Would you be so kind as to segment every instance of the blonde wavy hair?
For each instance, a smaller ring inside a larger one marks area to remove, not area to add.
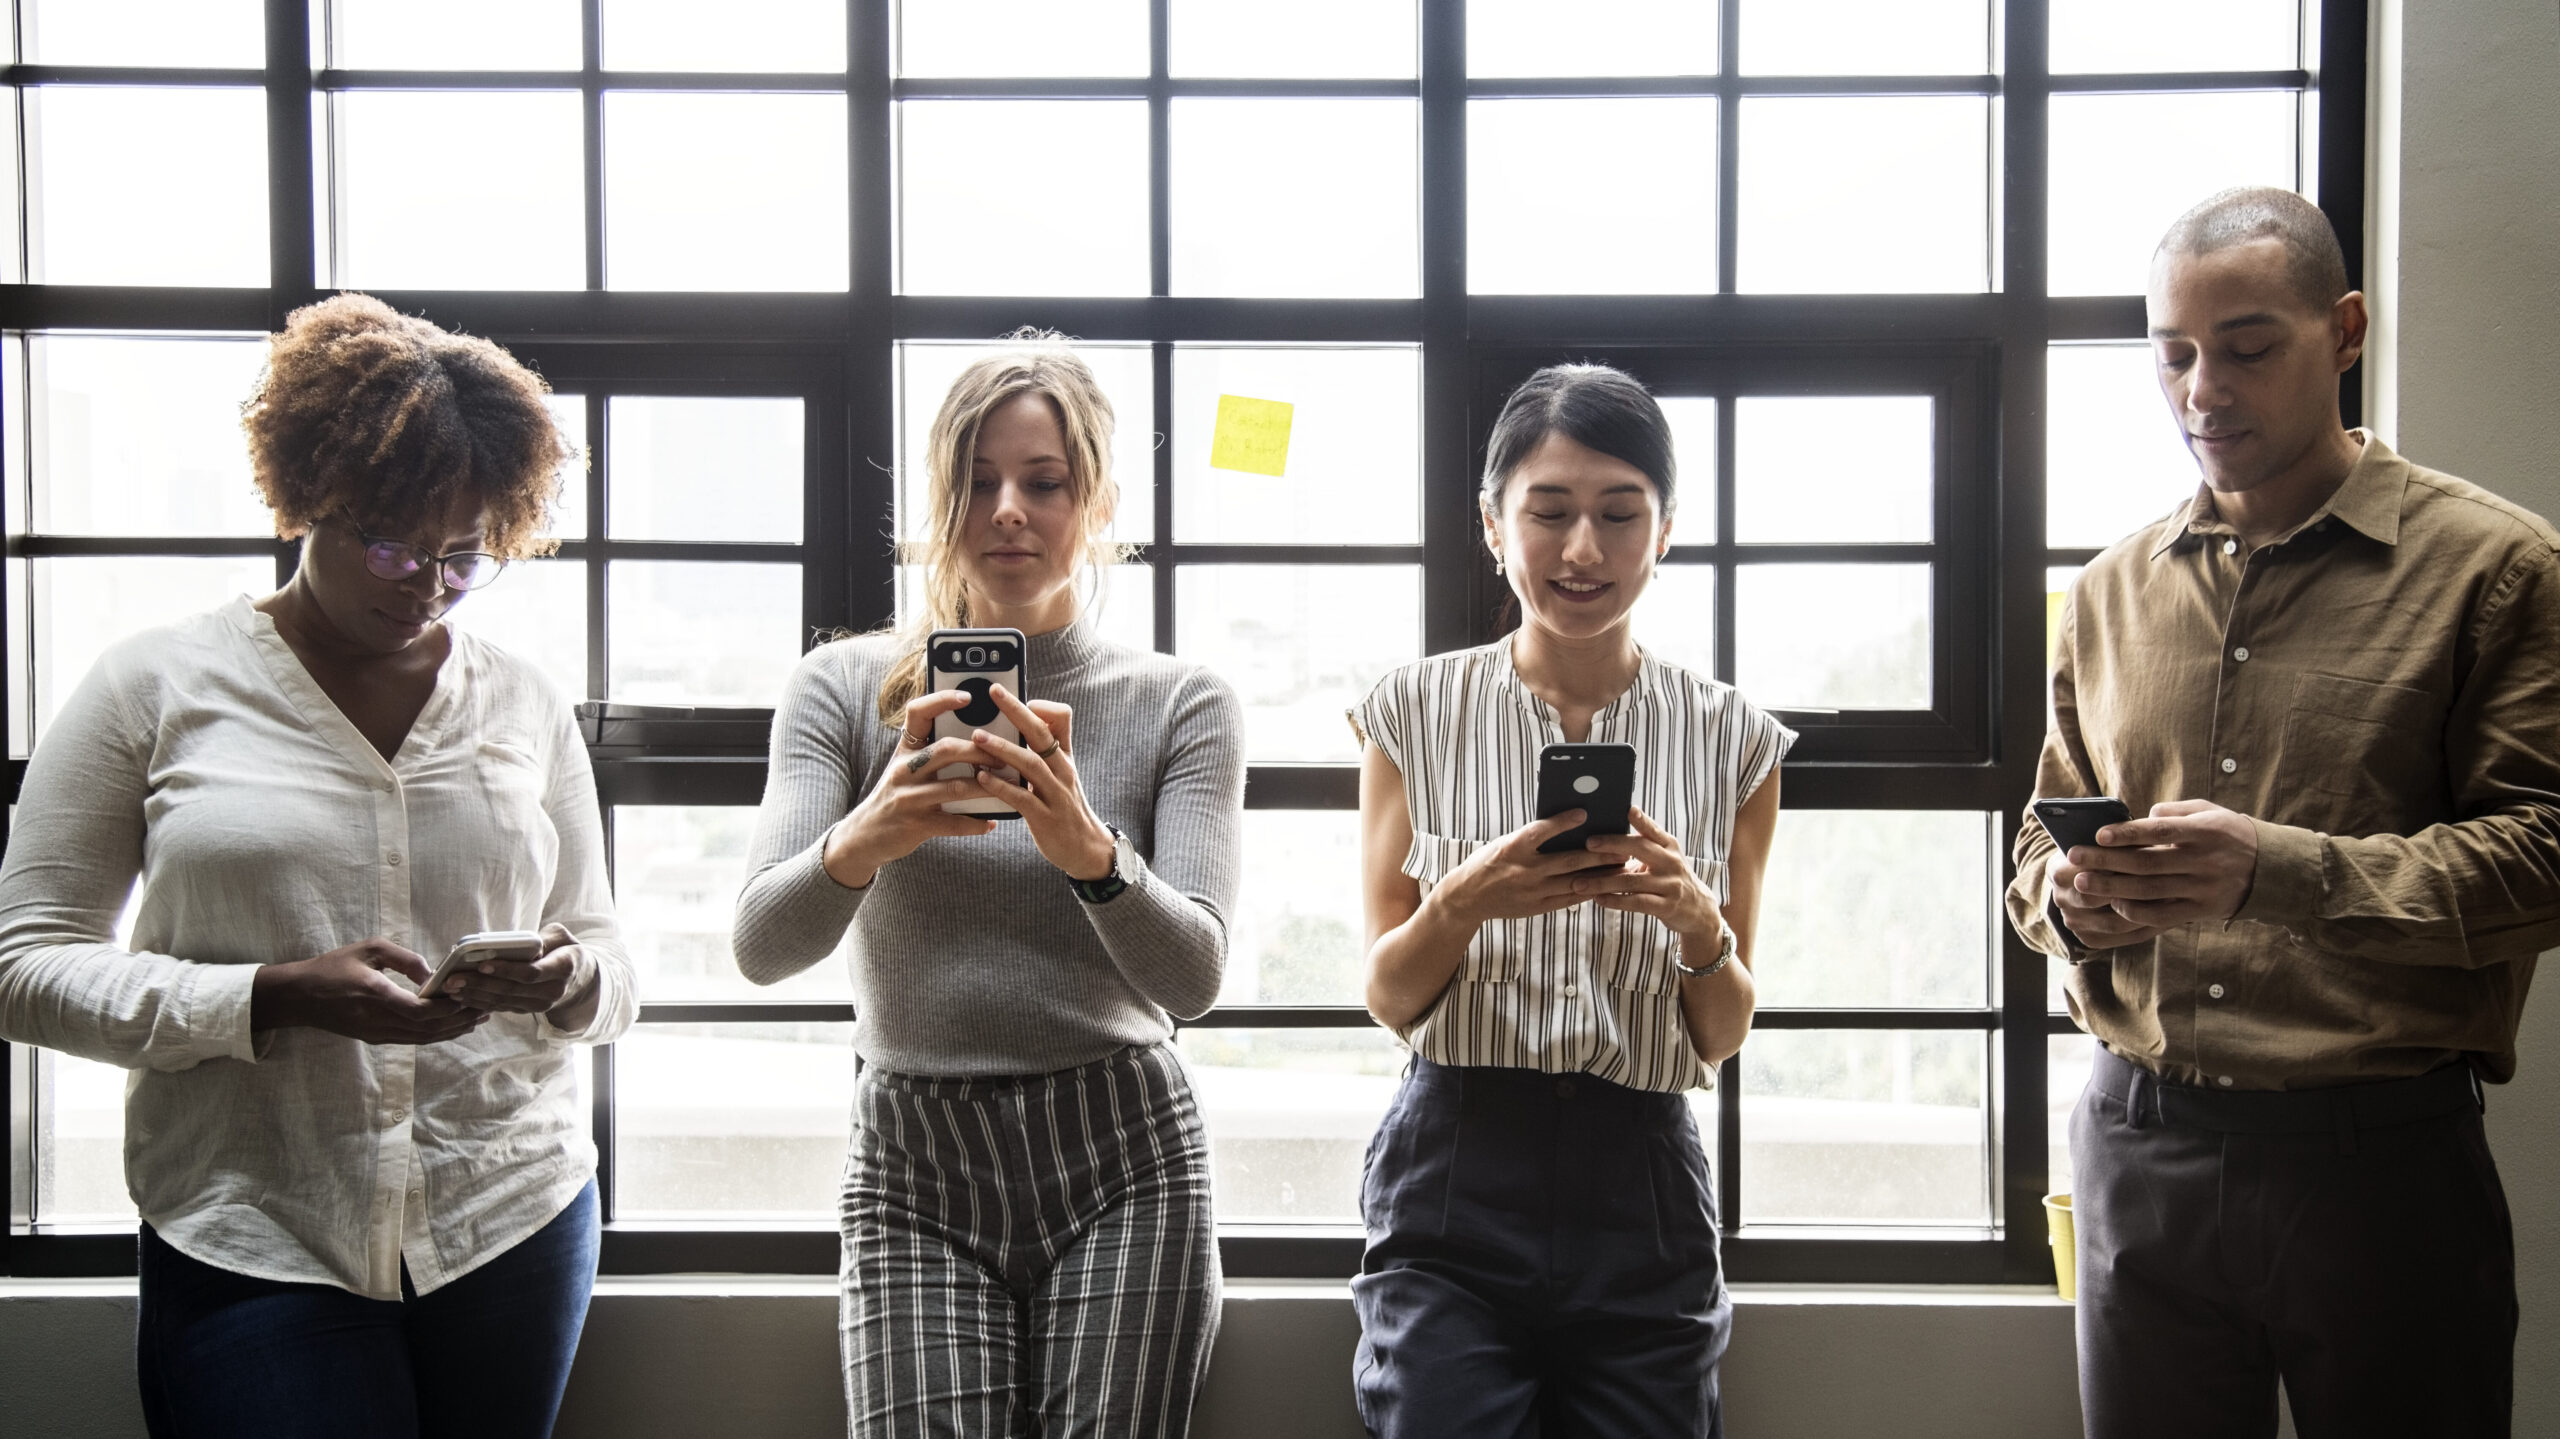
[[[959,565],[977,438],[989,414],[1026,393],[1046,399],[1059,422],[1068,461],[1070,491],[1076,502],[1080,566],[1087,572],[1086,608],[1100,604],[1104,567],[1124,561],[1133,547],[1107,537],[1120,497],[1111,467],[1112,408],[1090,368],[1068,348],[1062,333],[1027,328],[1002,337],[1007,349],[972,362],[953,383],[931,424],[926,446],[928,536],[921,542],[925,571],[923,604],[887,631],[901,638],[903,652],[884,677],[876,704],[882,723],[901,723],[904,706],[925,692],[924,639],[933,630],[974,624],[971,598]]]

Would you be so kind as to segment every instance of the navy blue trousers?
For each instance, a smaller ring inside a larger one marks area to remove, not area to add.
[[[1445,1435],[1479,1439],[1581,1436],[1722,1436],[1715,1369],[1729,1341],[1731,1307],[1721,1276],[1713,1188],[1691,1110],[1679,1095],[1632,1090],[1585,1075],[1562,1076],[1517,1069],[1442,1066],[1417,1057],[1368,1150],[1361,1198],[1368,1245],[1352,1291],[1363,1330],[1353,1369],[1362,1419],[1379,1439]]]
[[[188,1258],[142,1227],[137,1364],[145,1420],[153,1439],[535,1439],[549,1434],[567,1382],[596,1272],[599,1245],[596,1188],[592,1182],[544,1228],[473,1271],[423,1297],[411,1292],[404,1272],[402,1302],[365,1298],[328,1284],[284,1283],[243,1275]]]

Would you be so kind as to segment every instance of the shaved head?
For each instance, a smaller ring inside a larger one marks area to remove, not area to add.
[[[2308,310],[2326,314],[2351,287],[2341,246],[2327,215],[2293,191],[2269,187],[2227,189],[2200,203],[2173,223],[2160,242],[2154,257],[2201,256],[2260,239],[2275,239],[2285,251],[2288,287]]]

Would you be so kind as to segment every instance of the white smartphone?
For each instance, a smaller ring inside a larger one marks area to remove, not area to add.
[[[419,991],[422,998],[436,996],[450,977],[476,963],[494,960],[529,962],[540,958],[543,952],[541,935],[535,931],[511,930],[484,932],[466,935],[456,943]]]
[[[1018,629],[937,629],[928,636],[926,653],[931,691],[960,690],[972,696],[969,705],[936,717],[934,738],[965,738],[980,728],[1017,744],[1021,737],[1015,724],[1003,715],[989,694],[991,686],[1001,683],[1017,700],[1026,698],[1026,639]],[[1019,818],[1017,811],[1004,799],[991,796],[944,803],[944,811],[998,819]],[[966,779],[978,772],[975,765],[956,763],[938,770],[938,779]],[[1009,765],[993,771],[1001,777],[1019,783],[1021,775]]]

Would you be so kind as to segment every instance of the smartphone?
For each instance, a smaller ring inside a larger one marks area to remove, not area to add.
[[[936,717],[934,738],[965,738],[980,728],[1017,744],[1022,739],[1016,726],[1002,714],[988,691],[999,683],[1018,699],[1026,698],[1026,638],[1018,629],[937,629],[928,636],[926,654],[930,691],[960,690],[972,697],[969,705]],[[941,806],[946,812],[998,819],[1019,818],[1012,805],[1000,798],[988,796],[949,802]],[[939,779],[966,779],[979,772],[973,764],[955,763],[936,772]],[[1020,772],[1009,766],[994,770],[1000,777],[1019,783]]]
[[[1587,838],[1598,835],[1623,835],[1629,831],[1628,812],[1632,801],[1636,753],[1634,746],[1621,743],[1549,744],[1540,752],[1534,814],[1541,819],[1575,808],[1586,812],[1584,822],[1540,845],[1541,854],[1584,849]],[[1580,872],[1597,873],[1622,868],[1622,862],[1614,859]]]
[[[2033,811],[2062,854],[2078,846],[2097,846],[2096,833],[2105,827],[2132,818],[2122,799],[2110,796],[2097,797],[2042,799],[2033,802]]]
[[[529,962],[540,958],[543,952],[541,935],[533,931],[510,930],[475,933],[465,936],[456,943],[419,991],[422,998],[436,996],[450,977],[476,963],[493,960]]]

